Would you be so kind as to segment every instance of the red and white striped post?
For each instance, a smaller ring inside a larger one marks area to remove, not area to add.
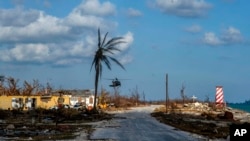
[[[216,96],[215,100],[216,104],[216,107],[220,107],[223,108],[224,106],[224,98],[223,87],[221,86],[216,86]]]

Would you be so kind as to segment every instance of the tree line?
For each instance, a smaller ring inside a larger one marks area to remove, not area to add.
[[[46,86],[42,85],[39,81],[40,80],[34,80],[31,82],[29,82],[25,80],[22,85],[23,86],[19,86],[19,79],[16,79],[12,77],[9,77],[7,78],[3,76],[1,76],[0,83],[0,95],[40,95],[48,93],[50,93],[52,90],[51,84],[47,83]]]

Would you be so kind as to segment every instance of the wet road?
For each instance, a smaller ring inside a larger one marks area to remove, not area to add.
[[[115,118],[110,121],[105,122],[95,127],[96,130],[94,132],[91,137],[91,139],[109,140],[128,141],[194,141],[198,140],[197,137],[192,134],[178,130],[174,128],[158,122],[157,120],[150,116],[150,113],[157,107],[155,106],[149,106],[151,107],[135,108],[133,109],[125,112],[121,112],[117,114],[116,113],[116,118]],[[198,139],[201,140],[203,139]]]

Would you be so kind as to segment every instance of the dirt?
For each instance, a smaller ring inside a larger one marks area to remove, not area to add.
[[[235,121],[228,120],[224,119],[214,118],[216,119],[211,119],[211,117],[200,115],[183,114],[169,113],[169,114],[162,112],[155,112],[151,114],[154,117],[159,121],[165,124],[167,124],[176,128],[176,130],[181,130],[186,131],[197,134],[205,136],[211,139],[218,138],[222,138],[226,139],[229,135],[229,128],[230,124],[235,123]]]
[[[32,111],[16,111],[0,110],[0,137],[9,138],[27,139],[31,138],[34,140],[52,140],[69,139],[73,139],[80,134],[78,133],[83,131],[86,135],[87,139],[93,131],[92,125],[88,124],[88,123],[105,120],[110,120],[114,115],[101,112],[98,113],[86,111],[79,111],[71,109],[55,110],[48,110],[40,109]],[[7,127],[11,125],[13,127],[8,129]],[[6,129],[10,131],[10,133],[6,133]]]

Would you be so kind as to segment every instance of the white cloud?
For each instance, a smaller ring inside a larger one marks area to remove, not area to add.
[[[243,41],[243,37],[240,31],[237,29],[233,27],[230,27],[226,29],[223,33],[221,38],[223,38],[221,39],[228,43],[238,43]]]
[[[201,32],[202,28],[201,26],[197,25],[193,25],[191,26],[186,28],[185,30],[188,32],[192,33],[196,33]]]
[[[205,33],[204,38],[204,40],[203,40],[205,44],[211,45],[214,46],[223,44],[223,42],[212,32],[207,32],[209,33]]]
[[[223,45],[229,45],[243,43],[244,41],[243,37],[241,33],[238,29],[235,28],[230,26],[231,27],[229,27],[223,31],[221,35],[217,36],[217,35],[214,34],[216,33],[210,32],[205,33],[203,40],[204,43],[208,45],[214,45],[212,46]]]
[[[138,17],[142,16],[142,13],[138,10],[131,8],[130,7],[127,11],[127,15],[130,17]]]
[[[85,0],[87,1],[83,1],[78,7],[74,8],[70,14],[64,19],[64,23],[67,25],[72,27],[71,31],[75,34],[76,33],[81,32],[83,28],[90,28],[95,29],[99,28],[104,29],[108,29],[111,27],[117,27],[117,23],[113,21],[109,21],[105,19],[106,18],[102,16],[114,15],[116,11],[115,8],[115,6],[109,2],[105,2],[102,4],[97,0]]]
[[[82,15],[88,15],[86,14],[92,15],[105,16],[110,15],[114,15],[116,10],[115,11],[115,7],[112,3],[108,2],[108,1],[101,4],[99,1],[100,0],[84,0],[82,4],[73,10],[74,13],[78,13]]]
[[[125,43],[119,45],[118,48],[122,51],[124,51],[128,49],[133,42],[134,38],[133,39],[133,34],[130,32],[127,33],[123,36],[121,37],[125,38],[123,40]]]
[[[208,3],[203,0],[156,0],[156,7],[159,7],[161,11],[167,14],[176,15],[174,16],[188,17],[192,17],[192,18],[196,17],[200,17],[204,16],[211,7],[211,4]]]
[[[82,57],[80,56],[88,57],[92,56],[94,54],[97,44],[97,38],[94,36],[89,36],[89,35],[82,41],[77,41],[79,42],[69,44],[70,47],[68,48],[69,50],[69,52],[68,52],[70,56],[75,56]]]
[[[109,21],[105,19],[107,15],[113,15],[115,12],[115,6],[109,2],[105,2],[101,3],[97,0],[88,0],[82,2],[79,6],[75,8],[65,17],[61,18],[46,14],[45,12],[37,10],[27,10],[22,8],[8,9],[0,9],[0,41],[3,45],[0,49],[0,61],[7,62],[19,62],[42,63],[47,63],[57,65],[64,65],[83,62],[85,58],[91,57],[95,53],[97,42],[97,28],[99,27],[103,30],[114,30],[117,26],[116,21]],[[124,35],[125,44],[122,44],[119,48],[124,51],[129,48],[133,41],[133,34],[130,32]],[[122,57],[123,53],[120,53],[118,57]]]
[[[96,28],[100,26],[101,26],[104,21],[104,19],[102,19],[102,18],[91,15],[85,15],[83,16],[78,13],[72,13],[66,18],[68,19],[65,19],[66,24],[68,24],[70,26],[81,27],[92,28]]]
[[[119,62],[122,64],[127,64],[133,61],[133,56],[132,56],[128,54],[125,55],[119,58]]]
[[[12,25],[6,26],[2,26],[0,32],[0,41],[3,42],[42,42],[54,40],[58,40],[59,38],[63,38],[65,34],[69,32],[69,27],[65,26],[60,19],[47,15],[42,12],[39,12],[39,14],[35,16],[37,17],[33,17],[32,16],[33,20],[26,20],[30,22],[24,25],[20,26]],[[23,17],[16,17],[17,21],[21,21],[18,19]],[[19,15],[19,13],[16,14]]]
[[[65,66],[77,63],[81,63],[83,61],[80,59],[69,58],[67,59],[63,59],[57,60],[54,64],[54,65],[59,66]]]
[[[21,8],[16,8],[14,9],[0,9],[0,26],[12,26],[16,27],[24,26],[30,23],[35,21],[39,15],[40,14],[39,11],[35,10],[26,10],[26,11]],[[13,22],[14,21],[16,22]]]
[[[47,46],[43,44],[18,44],[16,47],[10,50],[10,54],[15,60],[20,61],[36,61],[41,62],[45,61],[45,59],[49,57],[49,50],[48,46]]]

